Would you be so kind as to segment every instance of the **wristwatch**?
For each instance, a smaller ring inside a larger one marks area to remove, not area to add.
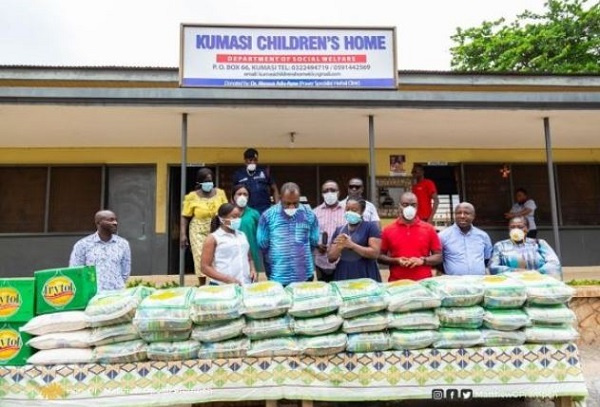
[[[427,265],[427,258],[426,256],[422,256],[421,259],[423,261],[423,265]]]

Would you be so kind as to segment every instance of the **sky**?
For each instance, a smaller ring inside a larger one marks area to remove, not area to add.
[[[399,70],[449,70],[451,57],[449,50],[453,44],[450,38],[458,27],[466,28],[479,25],[484,20],[493,20],[503,17],[512,20],[525,9],[542,12],[544,0],[302,0],[293,2],[282,0],[107,0],[100,1],[79,0],[0,0],[0,65],[73,66],[132,66],[178,67],[179,63],[180,23],[213,24],[347,27],[396,27],[397,61]]]

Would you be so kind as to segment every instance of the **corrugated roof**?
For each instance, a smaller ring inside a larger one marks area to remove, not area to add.
[[[441,75],[464,76],[511,76],[522,77],[533,76],[537,77],[544,76],[560,77],[558,76],[573,77],[582,77],[586,76],[593,77],[600,77],[600,72],[596,73],[568,73],[530,72],[508,71],[503,72],[475,71],[413,70],[397,70],[400,75]],[[95,70],[99,69],[103,70],[126,71],[146,70],[163,71],[178,71],[179,67],[166,66],[162,67],[158,66],[128,66],[106,65],[84,66],[50,65],[0,65],[0,69],[32,69],[83,70]]]

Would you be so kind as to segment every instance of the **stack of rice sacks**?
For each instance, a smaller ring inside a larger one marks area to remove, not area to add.
[[[140,335],[142,340],[130,344],[141,350],[146,343],[147,358],[151,360],[167,361],[191,359],[197,358],[200,345],[197,341],[190,339],[192,331],[192,323],[190,312],[195,289],[191,287],[178,287],[180,288],[160,289],[145,298],[140,304],[133,319],[133,323]]]
[[[389,349],[391,345],[389,333],[387,332],[388,322],[388,316],[386,311],[388,300],[384,285],[368,278],[333,282],[332,284],[341,298],[342,302],[339,308],[338,315],[343,318],[342,331],[348,335],[346,350],[350,352],[360,352],[381,351]]]
[[[243,333],[250,341],[250,346],[247,352],[248,356],[256,357],[275,356],[292,356],[302,353],[294,336],[293,325],[293,317],[287,313],[292,304],[291,298],[281,284],[271,281],[266,281],[244,286],[242,290],[244,312],[246,317],[246,325],[243,329]]]
[[[437,348],[452,348],[477,346],[483,344],[483,338],[480,328],[483,324],[484,310],[481,304],[484,297],[484,288],[480,277],[470,276],[442,276],[422,280],[421,284],[433,292],[441,301],[441,307],[435,311],[440,323],[437,340],[432,345]]]
[[[342,303],[341,299],[333,285],[322,282],[300,282],[291,284],[285,288],[293,302],[287,314],[294,318],[293,325],[293,330],[297,340],[297,346],[303,354],[319,356],[339,353],[345,351],[347,344],[347,334],[339,331],[344,321],[336,312]]]
[[[88,303],[85,311],[68,311],[60,313],[41,315],[31,320],[23,329],[37,336],[29,341],[30,346],[41,350],[27,362],[33,364],[58,364],[81,363],[112,363],[146,360],[145,344],[139,340],[140,336],[131,322],[141,301],[155,289],[144,287],[134,288],[115,291],[106,291],[95,295]]]
[[[234,358],[245,357],[249,347],[249,339],[243,336],[243,331],[246,326],[243,310],[241,287],[234,284],[227,285],[213,285],[203,286],[196,289],[191,304],[191,319],[194,324],[191,336],[193,340],[200,342],[198,359]]]
[[[561,343],[575,341],[579,336],[577,331],[573,326],[577,322],[575,313],[566,305],[576,292],[573,288],[553,278],[534,271],[526,271],[524,272],[507,274],[511,279],[524,285],[527,295],[527,300],[523,309],[529,320],[528,326],[524,330],[527,343]]]
[[[412,280],[400,280],[385,284],[389,300],[388,307],[388,314],[391,348],[398,350],[426,348],[430,346],[439,339],[438,329],[440,324],[439,319],[435,311],[441,304],[441,299],[424,286]]]

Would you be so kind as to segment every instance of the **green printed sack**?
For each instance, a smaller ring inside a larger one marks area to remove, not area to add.
[[[189,287],[177,288],[158,290],[144,299],[138,307],[133,323],[140,333],[162,331],[182,331],[187,330],[191,331],[192,325],[190,314],[191,301],[193,294],[193,288]]]
[[[444,328],[440,328],[438,340],[434,342],[433,346],[436,348],[465,348],[483,345],[483,338],[480,329],[464,329]]]
[[[285,290],[281,284],[273,281],[264,281],[243,286],[243,302],[245,315],[250,318],[255,319],[271,318],[285,314],[291,306],[291,299],[289,295]]]
[[[256,320],[248,320],[245,327],[243,329],[243,333],[252,340],[264,339],[269,338],[291,336],[294,334],[293,329],[293,318],[288,315],[279,317]]]
[[[488,347],[503,346],[519,346],[524,344],[526,340],[526,336],[524,331],[520,330],[514,331],[504,331],[488,329],[482,329],[481,331],[484,342],[483,345]]]
[[[475,329],[481,327],[483,323],[484,312],[485,312],[483,308],[479,306],[472,306],[470,307],[443,307],[436,310],[436,312],[442,327],[452,328]]]
[[[482,282],[485,290],[484,297],[484,307],[491,309],[521,308],[527,299],[527,294],[525,285],[519,281],[511,279],[504,275],[487,275],[482,278]]]
[[[254,357],[264,357],[287,356],[296,356],[301,354],[301,349],[296,339],[292,337],[286,337],[284,338],[275,338],[256,340],[251,341],[250,349],[247,352],[247,356]]]
[[[526,288],[527,296],[527,304],[540,305],[555,305],[567,303],[575,293],[575,289],[552,277],[542,274],[537,271],[529,270],[531,271],[505,273],[508,277],[524,284]]]
[[[331,314],[322,317],[306,318],[298,318],[294,320],[293,327],[294,333],[298,335],[314,336],[330,334],[337,331],[342,325],[344,321],[338,314]]]
[[[298,282],[292,283],[286,287],[286,291],[290,294],[292,305],[288,312],[291,315],[295,317],[313,317],[327,314],[336,311],[342,303],[341,298],[333,286],[327,283],[319,281],[313,282]]]
[[[523,310],[519,309],[490,309],[485,312],[483,319],[483,326],[493,330],[508,331],[512,331],[520,329],[530,324],[529,318]]]
[[[310,337],[302,337],[298,338],[298,344],[303,354],[314,356],[322,356],[336,354],[345,351],[347,343],[347,335],[341,333],[327,335]]]
[[[226,321],[240,318],[243,314],[241,289],[239,285],[235,284],[224,284],[220,285],[208,285],[196,288],[191,304],[191,318],[194,323],[200,324],[217,321]]]
[[[576,314],[564,304],[559,305],[541,306],[530,305],[523,308],[533,325],[573,325],[576,321]]]
[[[385,285],[388,297],[388,310],[395,313],[426,309],[438,308],[441,304],[441,299],[428,289],[419,283],[412,280],[398,280]]]
[[[146,343],[140,340],[131,341],[115,344],[100,346],[93,349],[93,359],[98,363],[102,364],[125,363],[130,363],[139,362],[147,360],[147,347]]]
[[[192,331],[188,329],[189,330],[175,331],[164,330],[160,331],[139,331],[140,336],[144,341],[149,343],[154,342],[163,342],[180,341],[184,341],[189,339]]]
[[[386,332],[369,332],[365,333],[349,334],[346,350],[353,353],[359,353],[379,351],[384,351],[390,349],[391,345],[390,335]]]
[[[420,281],[421,284],[429,289],[441,299],[441,305],[445,307],[468,307],[480,304],[483,300],[484,294],[484,288],[480,278],[473,276],[446,276],[433,277]]]
[[[192,331],[191,338],[197,341],[204,342],[217,342],[235,338],[243,334],[243,330],[246,325],[245,318],[239,318],[231,321],[218,321],[194,326]]]
[[[384,286],[372,279],[365,278],[349,280],[337,281],[331,283],[336,289],[342,300],[339,310],[339,314],[344,318],[350,318],[383,310],[387,308],[388,301]]]
[[[344,320],[342,327],[343,332],[350,334],[350,333],[373,332],[385,330],[388,325],[388,317],[387,312],[383,311],[382,312],[374,313],[360,316]]]
[[[565,343],[574,342],[578,339],[579,335],[577,331],[571,326],[565,325],[563,326],[534,326],[525,328],[526,342],[529,343]]]
[[[141,301],[156,290],[149,287],[139,286],[137,287],[122,290],[106,291],[96,294],[89,302],[85,310],[86,315],[89,316],[90,326],[96,327],[121,324],[131,322]]]
[[[414,331],[402,330],[404,331],[397,330],[393,330],[390,335],[392,349],[401,350],[420,349],[430,347],[433,343],[439,339],[439,335],[437,331],[433,330],[424,330]]]
[[[147,355],[149,360],[166,361],[186,360],[191,359],[196,359],[198,355],[200,344],[194,340],[187,340],[189,341],[173,342],[155,342],[148,345],[147,350]]]
[[[400,330],[408,330],[412,331],[417,330],[435,330],[439,328],[440,324],[439,319],[434,310],[422,310],[418,311],[399,313],[388,313],[388,328],[392,328]]]
[[[124,324],[93,328],[89,342],[94,346],[99,346],[135,340],[141,338],[138,332],[135,328],[132,323],[126,323]]]
[[[235,339],[211,343],[201,343],[198,353],[198,359],[220,359],[241,358],[245,357],[250,346],[250,339],[243,337]]]

